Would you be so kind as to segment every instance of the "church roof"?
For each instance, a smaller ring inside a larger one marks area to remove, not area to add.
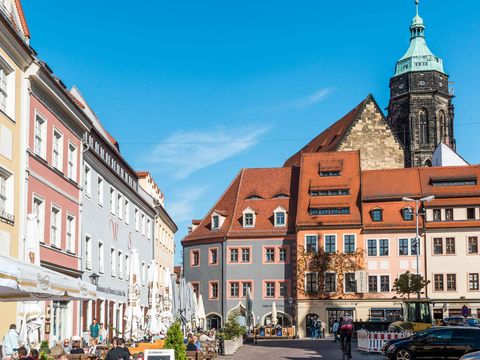
[[[418,10],[418,1],[416,1],[417,11],[410,27],[411,38],[410,39],[410,45],[406,53],[397,61],[395,75],[396,76],[409,72],[418,71],[438,71],[444,74],[443,64],[443,60],[432,53],[427,44],[425,38],[425,26],[423,20],[419,15]]]
[[[364,107],[369,101],[375,101],[372,95],[369,95],[346,115],[325,130],[311,141],[298,152],[292,156],[285,162],[284,166],[299,166],[302,153],[310,153],[323,152],[336,151],[341,142],[361,114]]]

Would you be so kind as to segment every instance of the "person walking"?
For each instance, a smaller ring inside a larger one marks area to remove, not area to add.
[[[96,318],[93,318],[92,323],[89,328],[90,333],[90,337],[96,339],[99,337],[100,327]]]
[[[337,319],[336,318],[332,326],[332,331],[334,335],[334,341],[332,342],[337,342],[338,340],[339,323]]]
[[[98,343],[102,344],[106,344],[107,342],[107,331],[103,323],[100,323],[99,335],[99,339]]]
[[[321,328],[320,326],[321,336],[324,340],[326,336],[326,332],[327,326],[326,322],[322,321],[321,322]]]
[[[18,350],[19,346],[19,336],[17,332],[16,331],[16,326],[15,324],[11,324],[9,329],[7,333],[5,335],[2,342],[2,351],[3,359],[7,359],[12,357]]]
[[[340,327],[340,332],[341,346],[342,350],[346,355],[348,359],[352,359],[351,352],[351,343],[353,332],[353,327],[352,320],[348,318],[341,320]]]

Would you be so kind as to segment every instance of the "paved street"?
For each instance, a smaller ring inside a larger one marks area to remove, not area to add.
[[[287,360],[304,359],[318,359],[341,360],[341,354],[339,344],[335,344],[330,340],[268,340],[264,341],[259,341],[257,345],[247,344],[241,347],[234,356],[219,357],[222,359],[236,360],[244,359],[273,360],[283,359]],[[379,355],[370,355],[354,352],[353,359],[370,360],[383,360],[383,357]],[[356,348],[356,343],[353,344]]]

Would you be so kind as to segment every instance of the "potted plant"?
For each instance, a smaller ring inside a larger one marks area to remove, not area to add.
[[[181,328],[179,322],[174,322],[168,330],[165,340],[164,349],[174,349],[175,353],[175,360],[186,360],[186,348],[183,340],[183,336]]]
[[[238,323],[237,317],[232,315],[228,320],[223,331],[224,341],[224,347],[225,355],[233,355],[237,350],[243,343],[243,336],[246,332],[246,328]]]

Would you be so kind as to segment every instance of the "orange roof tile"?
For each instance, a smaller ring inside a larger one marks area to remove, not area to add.
[[[20,0],[15,0],[15,4],[19,17],[23,32],[25,36],[25,37],[30,38],[30,33],[26,20],[22,5]]]

